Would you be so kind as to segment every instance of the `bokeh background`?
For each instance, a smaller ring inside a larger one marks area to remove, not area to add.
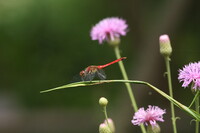
[[[115,57],[113,49],[105,43],[100,46],[97,41],[92,41],[89,35],[92,26],[102,19],[108,17],[117,16],[127,20],[129,27],[129,31],[126,37],[122,37],[120,49],[122,56],[129,57],[124,62],[126,68],[130,79],[134,79],[146,81],[156,86],[168,94],[166,79],[163,75],[165,71],[165,66],[163,58],[159,53],[159,46],[158,39],[161,34],[168,34],[171,39],[173,50],[173,54],[171,58],[171,65],[174,89],[174,97],[185,105],[189,105],[193,97],[189,89],[183,89],[177,79],[178,70],[190,62],[199,61],[200,37],[200,12],[199,8],[200,2],[197,0],[157,0],[155,1],[143,0],[57,0],[0,0],[0,132],[5,133],[89,133],[98,132],[98,127],[104,118],[101,107],[98,104],[99,97],[105,96],[109,100],[108,115],[115,121],[117,133],[125,132],[127,133],[140,132],[140,128],[131,124],[131,120],[134,113],[124,84],[110,84],[88,87],[68,89],[56,91],[50,93],[40,94],[39,91],[63,85],[69,83],[79,71],[92,64],[98,65],[113,61]],[[138,103],[138,107],[146,107],[149,105],[156,105],[167,109],[167,114],[164,116],[165,122],[160,124],[163,133],[168,133],[172,131],[170,116],[169,102],[165,99],[149,88],[142,85],[133,85],[135,95]],[[176,115],[182,119],[177,120],[178,132],[185,133],[194,132],[194,122],[190,123],[192,118],[176,107]],[[121,79],[122,75],[117,64],[105,69],[108,79]]]

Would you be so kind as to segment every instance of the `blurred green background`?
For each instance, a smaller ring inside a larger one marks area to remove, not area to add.
[[[154,1],[142,0],[65,0],[0,0],[0,132],[5,133],[91,133],[98,133],[98,127],[104,118],[101,107],[99,107],[98,102],[99,98],[103,96],[108,98],[109,102],[108,110],[108,114],[114,121],[116,125],[117,133],[124,133],[140,132],[140,128],[131,124],[131,120],[134,113],[124,84],[110,84],[88,87],[68,89],[56,91],[50,93],[40,94],[39,91],[63,85],[69,83],[77,73],[89,65],[95,65],[104,64],[115,59],[114,50],[105,43],[100,46],[97,41],[92,41],[89,35],[92,26],[104,18],[108,17],[117,16],[126,20],[129,27],[129,31],[126,37],[122,37],[122,42],[120,47],[122,56],[129,57],[124,62],[126,68],[130,79],[144,80],[160,88],[164,91],[168,93],[166,79],[163,75],[165,71],[165,65],[162,57],[159,53],[159,46],[158,39],[161,34],[168,34],[171,39],[173,50],[171,65],[174,89],[174,97],[185,105],[189,105],[193,97],[189,89],[183,89],[177,79],[178,70],[190,62],[199,61],[200,37],[200,13],[199,6],[200,2],[196,0],[158,0]],[[167,109],[167,114],[164,116],[165,122],[160,124],[163,133],[168,133],[172,131],[170,116],[169,102],[165,99],[149,88],[141,85],[133,85],[135,95],[138,102],[138,107],[146,107],[149,105],[156,105]],[[177,120],[178,132],[185,133],[194,132],[194,123],[189,122],[193,119],[176,107],[176,113],[181,119]],[[105,69],[108,79],[121,79],[122,75],[117,64]]]

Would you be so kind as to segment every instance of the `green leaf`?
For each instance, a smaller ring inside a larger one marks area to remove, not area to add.
[[[95,85],[106,83],[128,83],[141,84],[149,86],[149,87],[167,99],[175,105],[184,111],[197,120],[200,121],[200,114],[191,109],[190,109],[186,106],[177,101],[168,95],[164,92],[152,85],[147,82],[135,80],[99,80],[101,81],[97,80],[99,81],[90,81],[78,82],[72,83],[58,87],[42,91],[39,93],[42,93],[58,90],[69,88],[76,87],[81,87]]]

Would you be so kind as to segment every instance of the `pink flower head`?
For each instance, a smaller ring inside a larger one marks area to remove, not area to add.
[[[151,126],[157,126],[156,120],[157,121],[159,121],[164,122],[163,118],[163,114],[167,113],[165,112],[167,111],[163,110],[156,106],[152,106],[150,104],[145,112],[144,108],[141,108],[137,111],[133,117],[133,120],[131,122],[134,124],[132,125],[136,125],[145,124],[147,127],[150,123]]]
[[[194,84],[193,89],[195,90],[199,89],[200,91],[200,60],[198,63],[194,62],[195,63],[190,63],[189,65],[185,65],[182,70],[180,68],[178,78],[181,83],[183,81],[182,87],[188,87],[188,86],[192,81]]]
[[[115,39],[120,37],[120,35],[124,36],[126,35],[128,24],[127,26],[126,21],[120,18],[114,17],[110,17],[112,18],[106,18],[102,20],[94,26],[92,28],[90,35],[93,41],[94,40],[98,40],[100,44],[104,41],[110,41],[108,40],[114,41]]]

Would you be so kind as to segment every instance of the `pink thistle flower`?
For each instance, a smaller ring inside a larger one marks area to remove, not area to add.
[[[112,17],[110,18],[106,18],[102,20],[94,26],[92,27],[90,35],[93,41],[94,40],[98,40],[100,44],[104,41],[114,41],[115,39],[120,37],[120,35],[123,36],[127,35],[126,34],[128,25],[127,25],[125,20],[124,20],[116,17]]]
[[[189,86],[189,85],[192,81],[194,84],[193,89],[195,90],[199,89],[200,91],[200,61],[198,62],[190,63],[189,65],[185,65],[182,70],[180,68],[179,72],[178,79],[181,83],[183,81],[182,87],[184,87],[184,88]]]
[[[156,106],[152,106],[150,104],[145,112],[144,108],[140,108],[135,114],[133,117],[133,120],[131,121],[133,124],[134,125],[146,124],[144,125],[148,126],[149,124],[153,127],[157,126],[156,120],[157,121],[159,121],[164,122],[163,118],[163,114],[167,113],[165,112],[167,111],[163,110]]]

